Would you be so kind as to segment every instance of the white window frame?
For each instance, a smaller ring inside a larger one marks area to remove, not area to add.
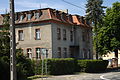
[[[27,14],[27,19],[30,20],[31,20],[31,18],[32,14]]]
[[[23,41],[24,39],[24,34],[23,30],[19,30],[18,33],[18,39],[19,41]]]
[[[36,48],[36,59],[41,59],[41,48]]]
[[[40,29],[35,29],[35,38],[36,40],[40,40],[41,38],[41,34]]]
[[[23,21],[24,17],[24,15],[20,15],[20,21]]]
[[[35,15],[35,19],[39,19],[40,15],[40,14],[41,13],[37,12],[33,14],[35,14],[34,17]]]
[[[33,49],[29,48],[27,50],[27,57],[31,59],[32,59],[32,50]]]

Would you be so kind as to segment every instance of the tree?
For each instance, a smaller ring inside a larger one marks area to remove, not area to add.
[[[0,79],[3,80],[10,80],[10,40],[9,25],[9,14],[5,14],[4,17],[3,23],[3,27],[0,28]],[[21,50],[20,48],[20,50],[16,50],[16,54],[17,62],[16,67],[17,65],[17,76],[18,80],[27,80],[27,77],[33,75],[34,75],[34,70],[33,72],[34,67],[33,69],[33,64],[31,60],[26,58],[27,57],[23,56],[23,54]]]
[[[9,57],[10,53],[9,55],[10,51],[10,44],[9,31],[8,32],[9,28],[9,22],[8,24],[9,20],[9,16],[10,15],[6,14],[3,21],[3,27],[1,27],[0,34],[0,57]]]
[[[102,19],[104,15],[104,10],[102,9],[107,7],[102,6],[103,2],[103,0],[87,0],[86,9],[87,7],[86,11],[87,15],[86,14],[86,19],[93,23],[94,29],[94,35],[95,33],[94,38],[94,47],[96,51],[96,59],[98,59],[98,52],[97,48],[98,50],[98,45],[96,44],[98,44],[97,40],[97,36],[98,32],[97,34],[98,30],[98,27],[99,29],[98,25],[101,26],[102,26]]]
[[[101,54],[105,54],[110,51],[114,51],[115,52],[115,56],[118,60],[118,51],[120,48],[120,30],[119,32],[120,28],[120,2],[116,2],[115,4],[114,2],[112,7],[107,9],[106,11],[106,15],[103,20],[104,22],[104,27],[101,28],[98,35],[98,39],[99,45],[98,43],[99,47],[98,45],[99,51],[100,52],[102,52],[99,54],[103,55]]]

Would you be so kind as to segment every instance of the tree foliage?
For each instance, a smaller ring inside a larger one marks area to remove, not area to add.
[[[87,15],[86,14],[86,19],[88,19],[91,23],[92,21],[94,28],[93,26],[94,37],[93,35],[94,40],[93,38],[94,42],[94,48],[96,52],[96,59],[98,59],[98,43],[97,36],[99,28],[98,30],[98,28],[102,26],[102,19],[104,15],[104,10],[102,10],[106,7],[102,6],[103,2],[103,0],[87,0],[86,9],[87,7],[86,11]]]
[[[87,0],[86,9],[87,7],[86,11],[87,15],[86,16],[87,19],[94,23],[94,25],[97,25],[97,24],[102,22],[102,18],[104,14],[104,12],[103,8],[104,8],[106,7],[102,6],[103,2],[103,0]],[[98,26],[94,26],[96,27]]]
[[[120,30],[119,32],[120,28],[120,3],[118,2],[115,3],[114,2],[112,7],[107,9],[106,11],[106,15],[103,20],[104,20],[104,27],[101,28],[98,35],[98,39],[99,45],[98,43],[99,47],[98,45],[99,51],[100,53],[98,54],[102,54],[100,55],[105,54],[107,53],[105,52],[114,51],[120,49]]]
[[[0,80],[10,80],[10,41],[9,26],[9,14],[6,14],[5,16],[4,14],[3,27],[0,28]],[[20,80],[27,80],[27,77],[33,75],[34,75],[34,73],[33,68],[34,70],[31,60],[26,58],[21,51],[22,50],[17,50],[16,53],[17,65],[16,63],[17,69],[17,79]]]

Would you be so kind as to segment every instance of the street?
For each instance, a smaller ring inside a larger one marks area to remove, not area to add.
[[[40,79],[42,78],[36,79],[33,80],[120,80],[120,70],[117,70],[115,71],[103,73],[81,73],[73,75],[65,75],[57,76],[53,76],[46,78]]]

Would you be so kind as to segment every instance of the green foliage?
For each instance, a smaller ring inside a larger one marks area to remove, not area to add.
[[[2,59],[4,58],[0,58],[0,79],[3,80],[9,80],[10,78],[10,74],[9,76],[10,72],[8,71],[10,71],[9,67],[9,63],[6,62]]]
[[[106,7],[102,6],[103,2],[103,0],[87,0],[86,9],[87,7],[86,11],[87,15],[86,14],[86,18],[92,22],[96,25],[101,22],[102,22],[102,18],[104,14],[104,12],[103,8],[104,8]]]
[[[107,69],[108,61],[104,60],[78,60],[78,64],[80,71],[85,72],[98,72],[105,71],[106,67]]]
[[[0,79],[3,80],[10,80],[10,39],[9,35],[10,37],[9,32],[9,14],[5,14],[7,15],[4,15],[3,26],[0,30],[1,30],[0,33]],[[30,76],[34,75],[34,71],[32,70],[34,70],[31,60],[28,59],[22,55],[21,50],[17,50],[19,51],[16,51],[17,65],[16,63],[17,69],[17,79],[20,80],[27,80],[27,77]]]
[[[48,59],[47,62],[48,70],[48,74],[57,75],[65,74],[69,74],[74,73],[75,69],[75,60],[71,58],[67,58],[63,59],[64,58],[59,59],[56,58],[52,59]],[[39,64],[36,65],[39,65],[35,67],[37,67],[36,70],[37,74],[39,74],[40,76],[42,67],[42,62],[41,60]],[[44,62],[45,62],[45,61],[44,60]],[[45,63],[44,64],[45,66]]]
[[[17,65],[16,63],[17,69],[17,79],[20,80],[18,79],[22,80],[25,79],[26,80],[27,78],[27,77],[35,75],[34,74],[34,66],[31,60],[26,58],[25,55],[24,57],[22,53],[17,53]]]
[[[97,38],[99,28],[102,27],[103,21],[102,19],[104,15],[104,10],[103,9],[107,7],[103,6],[102,7],[103,1],[104,0],[87,0],[86,9],[86,14],[87,12],[86,19],[93,23],[93,27],[94,25],[93,29],[94,35],[93,34],[93,39],[94,43],[93,41],[94,45],[94,48],[96,52],[96,57],[98,60],[98,38],[97,40],[98,36]]]
[[[99,51],[101,55],[104,54],[109,51],[113,51],[117,49],[117,50],[120,49],[120,35],[119,37],[120,33],[120,30],[119,32],[120,28],[120,3],[119,2],[115,2],[117,3],[114,3],[112,7],[107,9],[106,11],[106,15],[103,20],[104,22],[104,27],[103,27],[99,30],[98,34],[97,38],[98,36],[98,45]]]

